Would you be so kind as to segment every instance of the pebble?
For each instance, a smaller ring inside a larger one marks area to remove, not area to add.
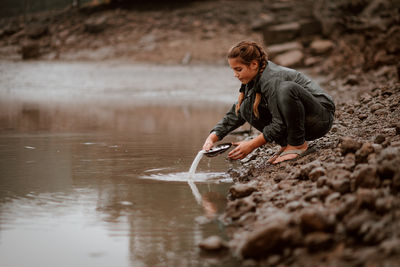
[[[227,248],[228,247],[226,243],[218,236],[211,236],[203,240],[199,243],[199,247],[203,250],[208,251],[220,251]]]
[[[232,186],[231,186],[229,190],[230,193],[233,200],[234,199],[246,197],[250,195],[254,192],[258,190],[257,189],[254,185],[248,184],[236,184]]]

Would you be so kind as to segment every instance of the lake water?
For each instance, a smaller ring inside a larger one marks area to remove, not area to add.
[[[203,200],[203,205],[198,205],[187,182],[189,168],[210,130],[226,111],[235,99],[238,85],[228,67],[198,66],[194,67],[139,65],[117,62],[5,62],[0,62],[0,266],[12,267],[29,266],[238,266],[237,262],[227,254],[218,255],[202,253],[196,244],[210,235],[218,235],[224,238],[224,226],[217,218],[224,208],[227,191],[231,181],[226,171],[233,163],[226,160],[226,154],[211,159],[203,157],[193,178]]]

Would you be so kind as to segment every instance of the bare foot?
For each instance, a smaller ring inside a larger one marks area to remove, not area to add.
[[[267,160],[268,163],[273,163],[279,156],[284,150],[286,147],[285,145],[285,147],[281,147],[272,157]]]
[[[276,164],[285,161],[297,158],[299,155],[296,153],[290,153],[282,156],[278,156],[273,162],[273,164]],[[292,146],[290,145],[286,146],[283,152],[287,152],[293,150],[300,150],[303,152],[305,152],[307,150],[308,146],[307,142],[304,142],[302,145],[298,146]]]

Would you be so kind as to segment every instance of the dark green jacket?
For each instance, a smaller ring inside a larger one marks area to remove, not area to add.
[[[247,122],[258,130],[263,133],[264,137],[267,142],[275,142],[281,145],[286,145],[286,126],[281,116],[277,106],[276,93],[280,86],[280,83],[284,81],[291,81],[297,83],[319,99],[322,105],[330,110],[335,111],[335,106],[333,100],[319,85],[305,75],[295,70],[280,66],[268,60],[268,65],[260,77],[259,86],[262,96],[260,104],[258,108],[260,116],[258,120],[253,114],[253,105],[256,91],[254,81],[247,84],[245,88],[245,97],[243,101],[238,116],[235,112],[235,103],[222,119],[212,130],[218,137],[220,141],[230,132]]]

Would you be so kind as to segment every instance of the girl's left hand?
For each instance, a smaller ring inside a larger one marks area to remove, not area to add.
[[[233,143],[234,146],[236,146],[236,148],[229,152],[228,156],[229,158],[234,160],[241,159],[245,158],[249,153],[253,151],[254,148],[253,147],[250,141],[243,141],[239,142]]]

